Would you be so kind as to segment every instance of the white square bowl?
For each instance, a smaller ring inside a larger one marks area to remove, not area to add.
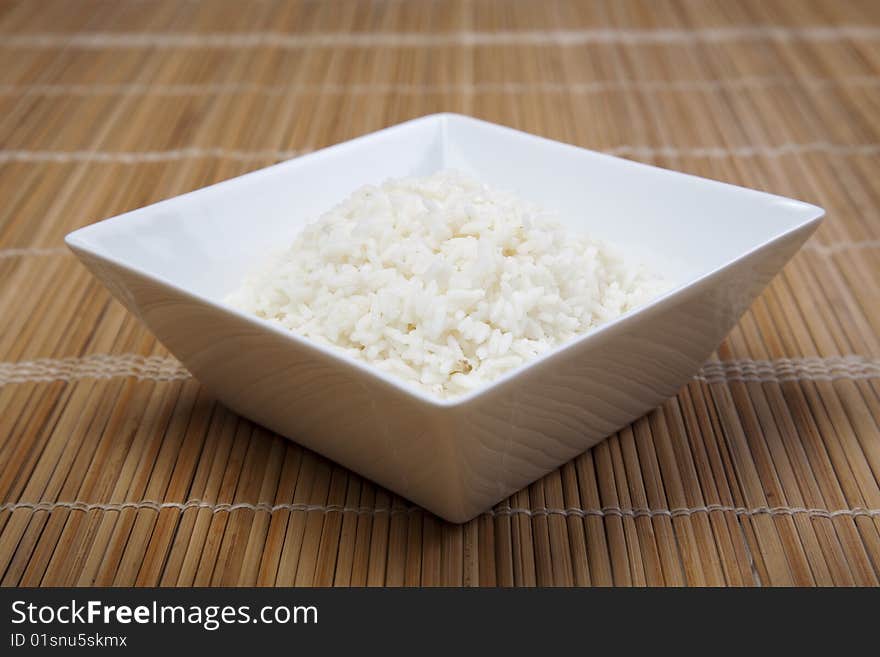
[[[667,398],[692,377],[750,303],[817,227],[824,210],[809,204],[615,158],[463,116],[442,114],[427,116],[82,228],[68,235],[65,242],[118,299],[137,315],[206,387],[232,409],[348,467],[453,522],[465,521],[600,441]],[[662,268],[679,285],[660,298],[512,372],[487,387],[451,400],[439,400],[351,358],[230,307],[222,300],[269,251],[290,243],[298,230],[360,186],[394,177],[425,175],[451,167],[555,210],[566,224],[623,245]]]

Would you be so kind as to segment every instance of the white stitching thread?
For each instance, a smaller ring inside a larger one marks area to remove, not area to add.
[[[815,152],[840,155],[872,155],[880,153],[880,144],[873,143],[853,145],[833,144],[826,141],[818,141],[807,143],[786,143],[774,146],[707,147],[684,148],[623,145],[601,150],[606,153],[620,156],[648,158],[653,157],[702,157],[715,159],[729,157],[753,157],[757,156],[774,157]]]
[[[222,158],[247,162],[253,161],[280,160],[293,158],[308,152],[307,150],[257,150],[253,151],[230,149],[215,147],[204,148],[196,147],[188,147],[161,151],[143,151],[121,152],[95,151],[57,151],[17,150],[0,150],[0,162],[43,162],[62,163],[79,162],[122,163],[126,164],[149,163],[198,158]]]
[[[209,148],[190,147],[163,151],[131,151],[127,152],[95,151],[0,150],[0,162],[44,162],[57,163],[86,162],[131,164],[160,162],[196,158],[220,158],[245,162],[289,159],[311,152],[312,149],[286,150],[265,150],[247,151],[214,147]],[[700,147],[683,148],[666,146],[657,147],[634,145],[621,145],[600,150],[605,153],[618,156],[643,158],[662,157],[674,158],[687,157],[718,159],[730,157],[777,157],[817,152],[832,155],[872,156],[880,153],[880,143],[856,144],[835,144],[825,141],[806,143],[786,143],[773,146]]]
[[[70,381],[87,378],[102,379],[131,376],[138,379],[164,381],[186,379],[192,376],[176,359],[158,356],[145,357],[132,354],[115,355],[97,354],[81,357],[73,357],[61,359],[43,359],[27,361],[0,363],[0,385],[31,382]]]
[[[89,356],[0,363],[0,385],[33,382],[70,381],[87,378],[105,379],[119,377],[134,377],[138,379],[166,381],[187,379],[191,375],[175,358],[156,356],[145,357],[133,354],[94,354]],[[756,360],[746,359],[707,362],[694,378],[705,383],[723,383],[733,381],[758,382],[781,382],[803,380],[827,380],[848,379],[852,380],[880,378],[880,360],[857,355],[830,357],[783,358],[774,360]]]
[[[880,377],[880,360],[855,355],[839,357],[806,357],[793,359],[783,358],[772,360],[755,360],[743,359],[728,361],[712,361],[705,364],[694,378],[707,383],[725,383],[729,381],[758,382],[781,382],[803,380],[867,379]]]
[[[433,84],[387,83],[351,83],[279,84],[275,85],[238,82],[226,83],[181,84],[111,83],[32,84],[28,85],[0,84],[0,94],[24,96],[95,96],[117,94],[143,94],[161,96],[194,96],[198,95],[252,93],[273,96],[281,96],[293,93],[360,95],[383,93],[414,94],[437,93],[489,93],[518,94],[539,92],[585,94],[620,91],[658,92],[665,91],[717,91],[727,89],[748,89],[781,86],[797,87],[802,86],[823,88],[829,86],[880,86],[880,77],[866,75],[835,78],[780,76],[747,76],[739,78],[712,80],[601,80],[582,82],[492,82]]]
[[[48,247],[46,248],[32,247],[26,248],[16,248],[0,249],[0,260],[9,258],[31,256],[53,256],[71,254],[69,250],[63,247]]]
[[[0,511],[28,510],[32,512],[44,511],[49,512],[59,509],[87,512],[96,511],[148,510],[157,511],[172,509],[183,512],[192,509],[209,510],[213,513],[246,510],[257,512],[274,513],[278,511],[332,513],[348,513],[361,515],[406,514],[422,512],[421,508],[413,506],[386,508],[359,507],[297,503],[272,504],[239,502],[231,503],[213,503],[195,499],[182,502],[161,502],[149,500],[115,503],[57,502],[17,502],[0,504]],[[854,517],[880,517],[880,509],[871,509],[860,507],[833,510],[818,508],[776,506],[743,507],[715,504],[696,507],[664,509],[630,508],[611,506],[595,509],[538,507],[534,509],[513,507],[503,507],[487,511],[480,515],[492,517],[526,516],[531,517],[561,516],[590,517],[688,517],[699,514],[724,513],[733,513],[739,516],[769,515],[774,516],[805,515],[830,519],[841,516]]]
[[[276,32],[216,33],[205,34],[185,33],[136,33],[83,32],[71,34],[7,34],[0,42],[0,46],[30,48],[80,48],[87,49],[110,48],[253,48],[265,47],[286,48],[342,47],[426,47],[504,45],[547,45],[567,47],[591,44],[678,44],[773,40],[788,41],[794,40],[819,42],[852,39],[877,39],[880,35],[880,28],[854,25],[792,28],[765,26],[689,29],[622,29],[608,28],[569,30],[532,30],[481,32],[477,31],[461,31],[441,33],[397,32],[331,32],[307,34],[288,34]]]
[[[843,252],[851,250],[856,250],[875,249],[880,248],[880,240],[864,240],[860,241],[842,241],[823,244],[811,241],[805,244],[803,248],[824,256],[831,256]]]

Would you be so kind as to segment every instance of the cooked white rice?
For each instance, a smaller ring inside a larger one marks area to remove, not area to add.
[[[668,285],[606,244],[563,228],[550,213],[508,192],[492,189],[457,172],[445,171],[427,177],[390,180],[379,187],[365,186],[301,231],[291,246],[250,277],[227,299],[232,305],[278,324],[316,342],[332,346],[440,397],[461,395],[660,294]]]

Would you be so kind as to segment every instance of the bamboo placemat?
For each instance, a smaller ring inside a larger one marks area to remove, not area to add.
[[[69,2],[0,3],[0,339],[0,576],[4,585],[237,585],[548,585],[553,584],[878,585],[880,565],[880,5],[872,1],[478,2]],[[417,116],[438,111],[461,112],[610,153],[804,199],[825,206],[829,216],[817,235],[754,304],[700,375],[660,408],[468,524],[450,525],[326,460],[239,417],[217,404],[63,248],[62,236],[81,225]]]

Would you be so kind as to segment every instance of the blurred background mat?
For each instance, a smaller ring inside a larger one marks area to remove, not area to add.
[[[0,581],[5,585],[573,585],[878,585],[880,570],[880,3],[835,1],[411,1],[316,2],[0,1],[0,470]],[[63,235],[88,223],[411,118],[438,111],[459,112],[621,156],[803,199],[826,207],[829,216],[817,234],[751,308],[700,375],[658,409],[470,523],[454,526],[223,408],[63,249]]]

